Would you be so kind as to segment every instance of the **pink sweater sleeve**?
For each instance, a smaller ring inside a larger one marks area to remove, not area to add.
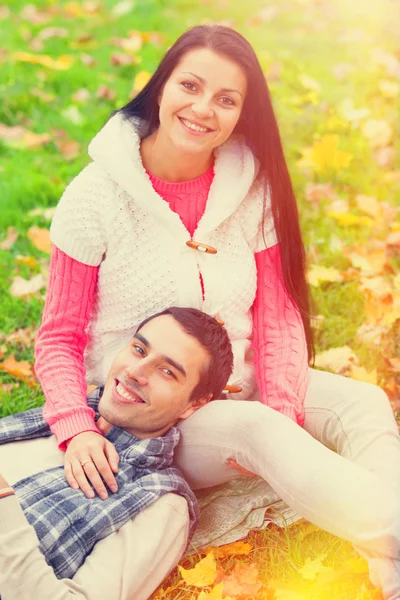
[[[285,289],[281,264],[279,246],[275,245],[256,254],[257,278],[257,291],[253,309],[253,341],[256,376],[262,402],[302,425],[304,421],[304,400],[308,383],[308,359],[305,335],[301,315],[287,294]]]
[[[53,245],[51,260],[49,281],[42,323],[37,334],[35,345],[35,371],[45,396],[43,414],[58,442],[60,449],[65,450],[65,442],[75,435],[84,431],[93,431],[99,433],[94,421],[94,411],[87,405],[85,372],[83,354],[87,339],[85,332],[94,298],[98,267],[85,265],[70,257]]]

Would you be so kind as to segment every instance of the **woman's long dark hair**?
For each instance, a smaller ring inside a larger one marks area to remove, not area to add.
[[[290,177],[284,155],[279,131],[266,81],[256,55],[250,43],[240,34],[232,29],[218,25],[194,27],[183,34],[166,53],[152,77],[140,93],[130,102],[119,110],[126,118],[139,117],[145,124],[145,130],[140,133],[145,137],[154,131],[159,125],[159,112],[158,97],[164,85],[179,62],[186,53],[197,48],[208,48],[229,58],[241,66],[248,79],[248,89],[242,111],[235,132],[243,135],[249,147],[260,162],[260,176],[264,177],[269,185],[274,223],[280,251],[283,274],[287,292],[301,313],[306,336],[309,360],[314,359],[314,348],[311,324],[309,288],[306,279],[306,255],[300,229],[298,210]]]

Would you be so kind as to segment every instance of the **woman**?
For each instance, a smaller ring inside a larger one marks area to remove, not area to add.
[[[200,308],[224,322],[233,345],[235,366],[227,399],[212,402],[180,426],[182,437],[175,460],[194,489],[225,482],[246,470],[264,478],[292,508],[317,525],[352,542],[369,561],[374,584],[382,586],[386,599],[400,598],[399,538],[400,440],[388,400],[380,388],[307,368],[313,351],[303,248],[296,204],[265,79],[252,47],[239,33],[221,26],[202,26],[186,31],[169,50],[146,87],[130,103],[115,113],[89,146],[92,162],[69,184],[57,209],[51,228],[53,245],[49,286],[42,324],[36,340],[36,371],[46,396],[45,416],[65,453],[65,473],[71,485],[91,495],[90,482],[99,494],[108,494],[100,474],[111,491],[115,491],[118,459],[114,448],[99,434],[86,401],[86,381],[101,385],[114,352],[127,342],[138,321],[172,304]]]

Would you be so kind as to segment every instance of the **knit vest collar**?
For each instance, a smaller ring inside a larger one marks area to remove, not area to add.
[[[155,191],[141,161],[140,150],[140,138],[138,132],[139,121],[133,122],[124,119],[120,114],[115,114],[105,125],[89,144],[89,156],[110,175],[113,180],[125,190],[142,209],[163,221],[165,226],[175,235],[187,237],[188,233],[178,215],[170,210],[169,206]],[[241,137],[233,136],[215,150],[214,179],[211,186],[206,208],[193,237],[199,240],[219,225],[234,212],[247,195],[256,176],[258,167],[256,159]]]

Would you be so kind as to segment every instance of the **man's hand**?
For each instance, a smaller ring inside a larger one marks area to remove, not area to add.
[[[234,459],[228,459],[227,464],[228,467],[238,471],[241,476],[245,476],[254,478],[258,478],[259,476],[247,470],[236,462]]]
[[[6,481],[4,477],[0,474],[0,490],[6,488],[10,487],[9,483]]]
[[[88,498],[94,498],[95,495],[91,487],[92,486],[100,497],[104,500],[108,498],[108,494],[104,481],[112,492],[117,492],[118,486],[114,475],[118,470],[119,456],[113,444],[102,436],[94,432],[88,431],[79,434],[70,439],[67,443],[67,449],[65,453],[65,461],[64,468],[66,478],[70,486],[74,489],[81,489]]]

